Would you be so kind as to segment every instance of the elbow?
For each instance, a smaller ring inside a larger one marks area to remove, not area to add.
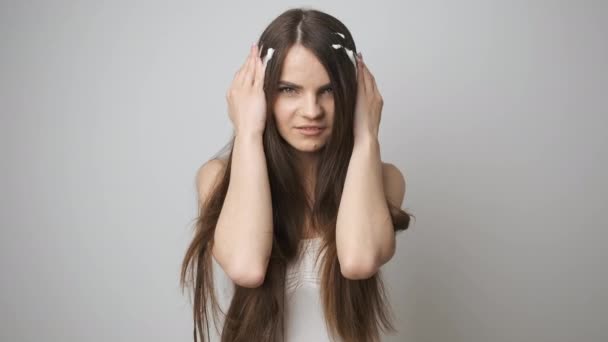
[[[247,288],[256,288],[261,286],[264,282],[266,274],[266,269],[261,267],[238,267],[240,268],[235,268],[228,274],[232,281],[239,286]]]
[[[242,287],[253,288],[259,287],[263,284],[266,277],[266,272],[262,272],[256,271],[257,272],[247,271],[240,272],[233,272],[230,277],[235,284]]]
[[[371,256],[345,257],[339,258],[340,268],[343,277],[352,280],[359,280],[368,279],[375,275],[380,270],[381,266],[388,262],[394,255],[396,247],[393,242],[390,249],[382,250],[379,255]]]
[[[213,259],[221,268],[224,274],[234,283],[239,286],[249,288],[255,288],[261,286],[264,282],[266,274],[266,266],[255,266],[250,263],[241,261],[237,262],[226,262],[226,260],[234,258],[226,257],[221,257],[214,245],[212,252]]]
[[[368,279],[375,275],[378,271],[380,266],[376,262],[370,261],[359,260],[351,258],[351,259],[344,263],[340,263],[340,267],[341,273],[343,277],[352,280],[361,280]]]

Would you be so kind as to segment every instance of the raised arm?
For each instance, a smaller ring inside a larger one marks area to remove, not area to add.
[[[273,225],[271,195],[267,167],[262,138],[266,120],[266,107],[263,83],[264,68],[258,54],[257,46],[253,46],[244,65],[237,73],[227,95],[230,117],[234,125],[236,134],[232,155],[230,181],[225,199],[216,225],[212,254],[228,276],[237,284],[244,287],[256,287],[261,285],[264,281],[272,247]]]

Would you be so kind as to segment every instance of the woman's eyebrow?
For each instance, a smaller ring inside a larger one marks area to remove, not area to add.
[[[295,89],[302,89],[303,87],[294,83],[287,81],[281,80],[280,82],[279,80],[279,85],[282,85],[291,87]],[[327,88],[331,87],[331,83],[328,83],[318,88],[318,90],[323,90]]]

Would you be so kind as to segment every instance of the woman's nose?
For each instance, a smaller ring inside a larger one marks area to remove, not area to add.
[[[310,119],[314,119],[321,116],[324,113],[317,97],[313,95],[310,95],[305,98],[303,106],[303,112],[302,110],[303,115],[309,118]]]

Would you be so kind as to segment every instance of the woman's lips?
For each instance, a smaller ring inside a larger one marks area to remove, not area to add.
[[[318,135],[324,131],[322,130],[326,129],[323,127],[319,127],[321,128],[297,128],[298,131],[302,134],[308,136],[313,136]]]

